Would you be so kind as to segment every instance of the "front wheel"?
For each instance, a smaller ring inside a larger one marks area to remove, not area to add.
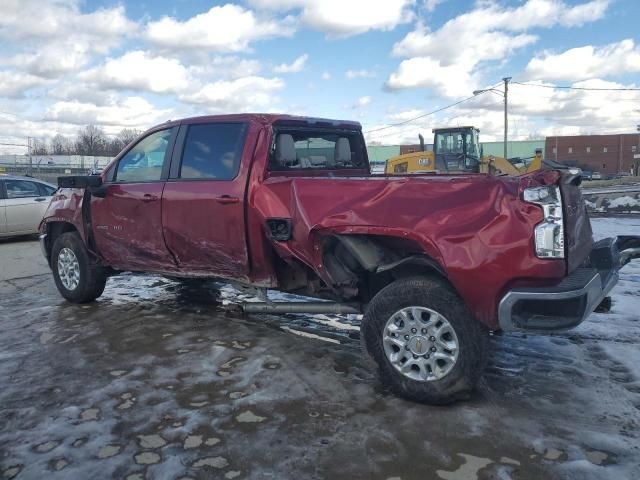
[[[469,312],[455,291],[445,281],[432,277],[415,277],[395,281],[380,291],[368,306],[361,327],[361,337],[366,351],[378,364],[383,382],[400,395],[411,400],[432,404],[447,404],[464,397],[472,390],[480,377],[486,363],[488,348],[488,332]]]
[[[52,248],[51,257],[51,265],[56,286],[63,297],[74,303],[85,303],[93,301],[103,293],[107,278],[102,268],[91,263],[88,251],[77,232],[67,232],[57,237]]]

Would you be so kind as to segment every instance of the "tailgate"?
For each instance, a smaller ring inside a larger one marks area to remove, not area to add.
[[[590,253],[593,245],[592,231],[586,207],[579,185],[578,176],[565,174],[561,179],[560,186],[563,204],[563,212],[565,220],[565,235],[564,237],[567,260],[568,274],[572,272],[583,263]]]

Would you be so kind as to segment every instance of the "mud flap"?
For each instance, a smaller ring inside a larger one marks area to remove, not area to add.
[[[620,267],[625,265],[632,260],[640,258],[640,236],[618,236],[616,242],[618,249],[620,253]]]

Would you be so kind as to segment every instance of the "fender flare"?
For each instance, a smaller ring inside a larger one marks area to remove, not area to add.
[[[401,259],[397,261],[381,265],[377,268],[376,273],[392,272],[395,269],[410,265],[425,267],[436,272],[444,278],[448,278],[447,272],[435,261],[427,255],[413,255]]]

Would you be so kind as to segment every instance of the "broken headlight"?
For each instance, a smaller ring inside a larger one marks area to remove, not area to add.
[[[543,221],[536,226],[534,232],[536,256],[540,258],[564,258],[564,233],[562,203],[559,186],[544,186],[525,189],[523,196],[525,201],[531,203],[541,206],[543,210],[544,217]]]

